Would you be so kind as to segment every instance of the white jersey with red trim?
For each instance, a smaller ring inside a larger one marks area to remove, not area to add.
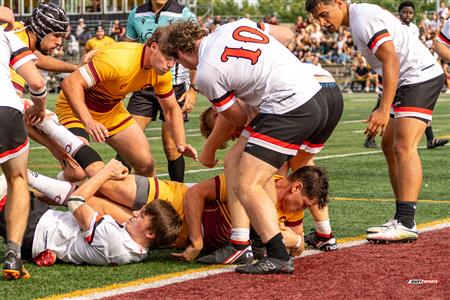
[[[36,227],[33,243],[32,252],[34,258],[41,252],[47,249],[55,251],[58,259],[67,262],[78,264],[107,265],[118,265],[140,261],[146,257],[147,253],[147,249],[141,247],[132,239],[124,227],[116,222],[113,218],[107,215],[94,217],[89,229],[84,232],[71,213],[52,210],[48,210],[40,219]]]
[[[322,88],[309,70],[285,47],[274,38],[268,34],[268,26],[264,24],[259,24],[247,19],[243,19],[221,26],[202,40],[199,50],[199,63],[197,67],[196,82],[198,88],[205,96],[209,98],[215,108],[220,112],[227,109],[239,98],[251,106],[258,107],[262,113],[282,114],[292,110],[307,102]]]
[[[423,82],[436,77],[443,73],[442,69],[430,52],[417,37],[412,34],[405,25],[388,11],[376,5],[363,3],[365,4],[350,4],[349,9],[349,14],[350,30],[356,45],[371,66],[382,76],[382,62],[375,55],[379,47],[384,43],[388,41],[392,41],[400,61],[400,69],[398,86]]]
[[[36,57],[28,48],[15,34],[8,32],[4,32],[3,28],[0,28],[0,89],[1,93],[0,102],[0,106],[11,107],[23,112],[24,106],[17,95],[14,87],[11,81],[10,67],[16,70],[28,61],[36,59]]]
[[[436,41],[445,45],[449,48],[450,48],[450,19],[448,20],[447,20],[440,31],[437,35],[436,37]]]

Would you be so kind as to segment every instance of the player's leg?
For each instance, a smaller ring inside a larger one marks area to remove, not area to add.
[[[392,175],[396,177],[396,210],[395,219],[392,224],[383,230],[376,233],[369,233],[367,240],[375,242],[404,242],[415,241],[418,236],[414,218],[416,209],[416,205],[422,181],[422,168],[420,159],[417,148],[428,122],[431,121],[433,109],[439,96],[444,79],[442,75],[430,80],[420,83],[402,86],[398,89],[396,97],[397,101],[394,107],[395,117],[393,127],[393,148],[396,164],[396,173]]]
[[[163,145],[164,152],[166,156],[168,165],[168,172],[171,180],[174,181],[183,182],[184,180],[185,163],[184,156],[180,153],[178,151],[175,144],[174,140],[173,140],[166,122],[162,122],[161,133]]]
[[[431,124],[431,120],[429,123],[428,121],[427,127],[425,131],[425,133],[427,141],[427,147],[428,149],[432,149],[438,147],[446,145],[448,143],[449,139],[445,138],[435,138],[433,132]]]
[[[238,178],[236,175],[240,169],[239,165],[240,157],[247,142],[246,132],[238,140],[226,156],[225,161],[225,172],[227,195],[227,206],[231,219],[231,234],[229,238],[229,243],[222,248],[217,249],[210,254],[200,257],[197,261],[201,263],[210,264],[239,264],[251,262],[254,258],[251,252],[250,239],[250,222],[244,208],[240,202],[236,193]]]
[[[3,268],[3,276],[8,279],[26,278],[30,277],[20,260],[21,254],[21,247],[28,219],[29,203],[29,198],[27,180],[26,167],[28,163],[28,149],[20,155],[7,161],[2,164],[2,169],[5,175],[7,181],[8,189],[6,204],[4,209],[6,217],[7,231],[7,245],[5,253],[5,260]]]
[[[141,128],[135,123],[127,128],[108,138],[106,142],[116,150],[135,170],[135,174],[146,176],[155,176],[154,161],[150,151],[150,146],[146,137]]]

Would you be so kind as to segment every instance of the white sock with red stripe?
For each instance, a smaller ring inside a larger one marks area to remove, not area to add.
[[[250,244],[249,239],[250,241],[250,229],[248,228],[232,228],[231,233],[230,241],[236,249],[240,250],[242,247],[242,249],[246,247]]]
[[[28,182],[29,186],[38,191],[42,193],[53,201],[61,205],[64,205],[67,198],[73,191],[76,186],[68,182],[58,180],[39,174],[33,171],[28,170]]]
[[[331,235],[332,231],[329,218],[328,220],[317,222],[315,222],[315,224],[316,232],[317,232],[324,235]]]
[[[84,145],[84,143],[81,139],[76,136],[63,126],[59,124],[52,119],[48,119],[37,126],[37,128],[43,132],[65,149],[66,152],[73,156],[80,147]]]

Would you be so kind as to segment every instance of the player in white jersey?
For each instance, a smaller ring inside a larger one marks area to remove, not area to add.
[[[149,246],[166,246],[170,244],[177,238],[181,224],[181,220],[173,207],[165,201],[155,201],[132,213],[132,217],[124,224],[119,224],[110,215],[101,215],[86,203],[103,183],[110,179],[120,180],[127,176],[127,169],[118,161],[112,160],[98,173],[80,186],[67,200],[68,212],[57,211],[37,200],[32,193],[31,210],[27,229],[22,249],[26,258],[32,258],[40,265],[50,265],[54,263],[56,258],[66,262],[78,264],[107,265],[118,265],[140,261],[146,257]],[[3,211],[0,215],[0,233],[4,236],[5,228]]]
[[[447,61],[450,61],[450,20],[447,20],[437,35],[434,41],[433,47],[436,52],[438,53],[441,58]]]
[[[228,155],[225,164],[225,175],[230,178],[228,192],[234,198],[232,206],[243,206],[252,224],[261,237],[268,251],[267,257],[253,264],[237,267],[236,272],[255,274],[280,273],[293,273],[293,263],[284,246],[276,217],[274,187],[269,180],[286,161],[295,156],[299,151],[303,154],[297,163],[310,162],[331,134],[341,116],[343,106],[341,93],[335,84],[327,89],[322,87],[309,67],[303,64],[282,44],[269,34],[278,31],[279,27],[255,23],[246,18],[224,25],[208,36],[193,22],[179,22],[160,29],[156,32],[161,50],[164,54],[175,58],[186,67],[197,70],[196,79],[198,90],[209,98],[213,106],[220,114],[214,129],[213,137],[209,137],[204,147],[205,152],[215,147],[215,143],[220,140],[219,145],[233,133],[236,127],[247,125],[248,109],[258,109],[259,113],[247,127],[248,137],[241,136]],[[242,221],[242,228],[233,224],[232,239],[244,247],[236,255],[250,247],[248,243],[248,220],[236,218],[232,215],[232,221]]]
[[[0,98],[0,164],[7,180],[9,193],[5,210],[7,215],[7,245],[5,259],[3,267],[3,276],[9,279],[26,278],[30,277],[20,260],[21,254],[20,249],[27,221],[23,216],[23,212],[29,209],[26,174],[26,168],[28,161],[28,140],[23,117],[23,105],[16,93],[10,77],[10,67],[20,74],[29,85],[31,98],[34,104],[25,114],[25,121],[33,125],[40,123],[45,115],[45,107],[47,91],[44,79],[40,75],[33,62],[36,58],[26,46],[13,34],[0,29],[0,89],[2,94]]]
[[[349,4],[342,0],[306,0],[305,8],[329,31],[335,32],[342,26],[349,26],[355,44],[370,64],[383,78],[383,93],[380,107],[372,112],[368,120],[368,126],[365,133],[371,136],[382,134],[382,146],[388,165],[391,183],[396,199],[396,215],[388,223],[368,229],[368,240],[376,242],[400,242],[415,241],[418,236],[414,218],[417,200],[422,180],[422,172],[420,158],[417,152],[417,148],[427,124],[431,120],[433,110],[443,84],[443,70],[425,46],[396,18],[389,12],[376,5],[368,4]],[[394,118],[389,120],[391,104],[393,106]]]

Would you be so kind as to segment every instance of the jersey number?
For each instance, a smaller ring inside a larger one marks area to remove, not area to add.
[[[246,26],[239,26],[233,33],[233,38],[238,41],[245,42],[255,43],[260,44],[265,44],[269,43],[269,38],[265,34],[254,28]],[[227,62],[229,57],[234,57],[248,59],[250,60],[252,65],[255,65],[258,61],[259,57],[262,53],[260,49],[254,51],[243,48],[235,48],[225,47],[221,57],[222,62]],[[249,33],[255,36],[255,37],[241,35],[241,33]]]

